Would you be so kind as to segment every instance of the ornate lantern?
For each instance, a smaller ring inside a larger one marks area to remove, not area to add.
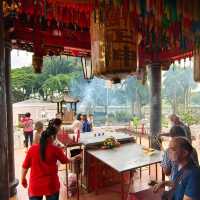
[[[117,83],[122,79],[131,74],[136,72],[137,66],[137,49],[138,37],[134,28],[133,20],[130,13],[122,7],[116,7],[113,5],[111,9],[105,2],[104,8],[100,7],[94,11],[91,17],[91,52],[93,68],[93,72],[95,76],[111,80]]]
[[[93,78],[93,72],[91,58],[89,57],[82,57],[81,60],[83,70],[84,78],[85,79],[89,81],[90,80]]]

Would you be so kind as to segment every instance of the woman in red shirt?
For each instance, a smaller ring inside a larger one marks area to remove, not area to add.
[[[40,144],[33,145],[28,151],[22,167],[22,184],[26,189],[27,185],[26,175],[29,168],[31,169],[30,174],[29,187],[28,191],[30,200],[42,200],[45,195],[47,200],[59,200],[59,193],[60,185],[58,176],[58,172],[57,161],[59,161],[63,164],[69,162],[71,159],[69,160],[64,153],[63,150],[53,144],[53,140],[54,141],[62,123],[60,119],[51,120],[46,130],[41,134]],[[80,157],[80,155],[72,158],[75,159]]]

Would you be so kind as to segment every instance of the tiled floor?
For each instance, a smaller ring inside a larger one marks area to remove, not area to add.
[[[83,191],[81,191],[80,200],[120,200],[120,187],[117,188],[115,187],[111,189],[110,188],[104,189],[103,192],[99,191],[98,195],[97,195],[93,193],[89,193],[89,194]],[[134,185],[134,189],[132,186],[131,191],[138,191],[149,188],[148,184],[147,184],[150,178],[149,175],[148,168],[144,168],[142,173],[142,177],[140,180],[139,176],[139,172],[135,174],[134,179],[135,180]],[[16,176],[20,181],[20,177],[21,167],[25,154],[25,153],[23,149],[16,149],[15,152],[15,164]],[[27,189],[24,189],[20,184],[18,187],[18,200],[28,200]],[[66,189],[63,182],[61,180],[61,183],[60,200],[67,200]],[[151,172],[151,179],[155,179],[154,167],[152,165]],[[58,172],[60,177],[64,177],[65,176],[65,172],[66,171],[62,170]],[[74,200],[77,198],[75,197],[74,198],[70,198]],[[161,172],[159,169],[159,174],[161,174]],[[62,166],[61,169],[63,168]]]
[[[117,190],[113,187],[112,190],[107,188],[108,189],[103,189],[103,191],[99,191],[98,195],[97,195],[93,193],[89,193],[89,194],[83,191],[81,191],[81,193],[80,200],[120,200],[120,195],[119,188],[117,192],[113,190]],[[136,173],[134,177],[134,187],[131,187],[130,190],[135,192],[149,188],[148,183],[149,179],[155,179],[155,168],[153,165],[151,168],[151,176],[149,176],[149,172],[148,168],[143,168],[142,172],[142,176],[141,180],[139,177],[139,173]],[[15,150],[15,162],[16,178],[20,179],[21,167],[25,154],[24,150],[19,148]],[[17,197],[18,195],[18,200],[28,200],[27,189],[24,189],[20,184],[18,187],[18,192]],[[61,183],[60,200],[67,200],[66,189],[63,182],[61,180]],[[62,171],[59,171],[59,176],[62,177],[65,175],[65,171],[60,170]],[[143,145],[148,146],[148,143],[146,139],[143,139],[142,142]],[[199,154],[199,148],[198,146],[194,141],[193,145],[195,146]],[[159,179],[161,179],[161,171],[159,167]],[[143,200],[149,199],[149,197],[141,198]],[[76,200],[76,197],[72,198],[70,199],[72,200]],[[166,147],[167,146],[167,142],[166,141],[165,146]]]

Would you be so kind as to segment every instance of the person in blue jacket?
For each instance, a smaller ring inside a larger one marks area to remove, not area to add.
[[[88,120],[87,119],[87,115],[83,115],[83,124],[82,131],[85,132],[91,132],[91,126]]]

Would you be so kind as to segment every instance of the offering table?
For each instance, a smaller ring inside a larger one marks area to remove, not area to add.
[[[121,199],[123,200],[125,199],[124,182],[123,174],[127,172],[131,172],[136,169],[138,168],[147,166],[153,164],[160,163],[162,159],[162,152],[156,150],[152,153],[154,154],[149,155],[145,153],[142,146],[137,144],[131,143],[127,143],[129,144],[124,144],[119,147],[112,149],[108,149],[86,150],[86,154],[88,154],[87,156],[90,160],[87,160],[87,163],[91,163],[91,161],[95,163],[92,172],[90,172],[94,175],[92,176],[94,180],[93,181],[94,188],[96,191],[103,186],[101,182],[102,182],[102,177],[104,173],[104,165],[108,166],[112,172],[114,174],[118,174],[118,182],[120,179],[121,189]]]

